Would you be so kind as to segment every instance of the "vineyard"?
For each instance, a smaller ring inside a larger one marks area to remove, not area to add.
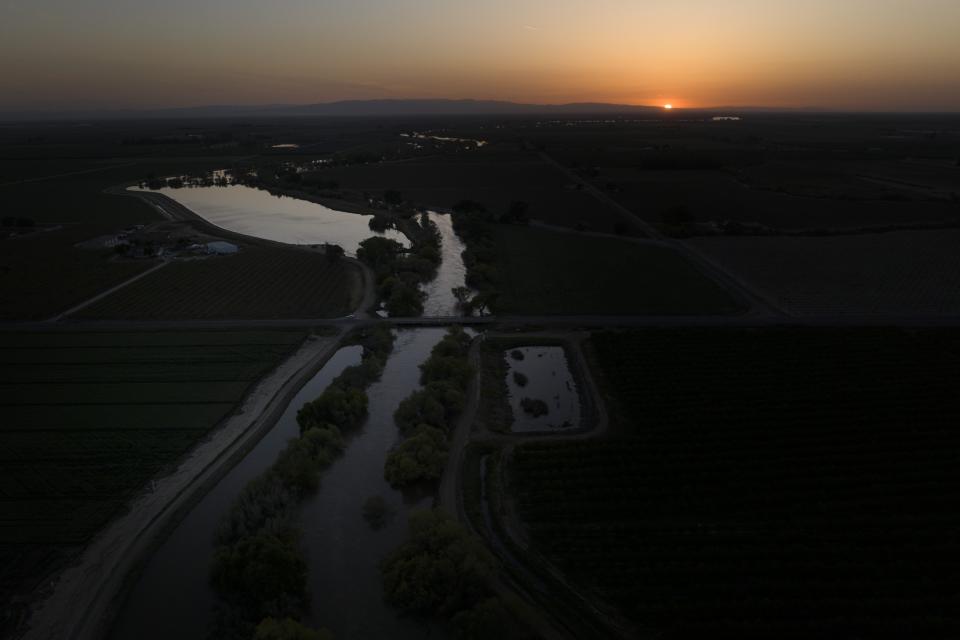
[[[761,637],[794,638],[955,637],[960,625],[957,591],[960,573],[956,496],[960,490],[960,393],[960,333],[955,331],[843,330],[782,330],[660,330],[596,334],[592,342],[621,425],[617,439],[523,445],[516,450],[512,470],[522,518],[528,523],[532,542],[581,584],[605,597],[638,625],[674,637]]]
[[[344,260],[332,261],[321,255],[299,250],[247,247],[237,255],[199,260],[177,261],[109,296],[78,313],[79,317],[96,318],[167,320],[177,319],[320,318],[346,316],[359,305],[360,275],[356,267]]]
[[[0,488],[0,592],[4,596],[33,587],[23,582],[27,576],[39,580],[104,525],[145,482],[179,457],[221,419],[230,414],[252,384],[300,344],[302,332],[233,332],[105,333],[57,332],[0,334]]]

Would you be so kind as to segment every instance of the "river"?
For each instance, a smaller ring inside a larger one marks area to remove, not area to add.
[[[381,380],[369,387],[369,415],[362,428],[348,437],[346,451],[322,474],[319,491],[304,502],[299,517],[308,558],[311,601],[310,624],[331,629],[338,638],[442,638],[441,630],[400,616],[384,603],[378,566],[380,559],[403,541],[406,535],[406,515],[413,509],[432,505],[432,495],[412,496],[393,490],[383,479],[383,466],[387,454],[400,437],[391,415],[401,400],[419,386],[419,366],[446,331],[442,328],[401,330]],[[297,436],[296,412],[304,403],[317,397],[335,376],[360,360],[360,346],[340,349],[295,397],[273,429],[190,511],[153,555],[128,594],[109,637],[115,638],[204,640],[214,618],[217,597],[207,583],[216,525],[246,483],[268,469],[289,438]],[[375,531],[362,517],[362,503],[371,496],[381,496],[394,514],[383,528]]]

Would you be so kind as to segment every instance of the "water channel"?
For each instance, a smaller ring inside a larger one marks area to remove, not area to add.
[[[432,506],[432,495],[406,495],[391,488],[382,477],[386,455],[400,438],[392,416],[399,402],[419,386],[419,366],[446,331],[442,328],[400,330],[381,380],[369,387],[369,417],[359,431],[348,436],[346,450],[322,475],[319,491],[303,503],[299,519],[308,560],[311,607],[308,622],[317,627],[327,627],[339,638],[443,638],[442,630],[401,616],[384,602],[378,565],[381,559],[405,539],[407,514],[413,509]],[[129,592],[109,637],[116,639],[205,639],[215,617],[217,597],[207,583],[217,523],[246,484],[269,467],[289,438],[297,436],[296,411],[306,402],[317,397],[338,373],[360,360],[361,347],[347,347],[339,350],[295,397],[273,429],[218,484],[197,503],[153,555]],[[384,499],[391,514],[384,527],[376,530],[362,517],[363,501],[375,495]]]

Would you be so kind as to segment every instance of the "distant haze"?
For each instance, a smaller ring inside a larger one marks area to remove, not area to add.
[[[552,0],[323,0],[170,0],[163,2],[133,0],[0,0],[0,111],[140,109],[218,105],[305,104],[343,100],[394,98],[471,98],[545,104],[596,102],[684,107],[728,105],[866,110],[959,111],[960,107],[960,0]]]

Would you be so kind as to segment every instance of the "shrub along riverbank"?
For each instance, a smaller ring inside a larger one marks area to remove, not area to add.
[[[410,515],[408,540],[383,560],[381,566],[386,601],[406,614],[449,620],[458,639],[473,640],[496,638],[507,640],[529,636],[513,613],[492,591],[490,583],[497,567],[494,558],[477,537],[469,534],[447,514],[438,510],[423,510]]]
[[[441,248],[442,238],[436,225],[424,214],[417,219],[408,221],[404,227],[411,239],[412,245],[409,251],[396,241],[382,237],[371,237],[361,242],[356,256],[374,271],[378,295],[390,317],[408,317],[422,314],[425,294],[419,286],[435,277],[442,259]]]
[[[406,439],[387,456],[384,473],[386,479],[393,487],[401,487],[419,481],[436,481],[442,474],[448,454],[447,438],[449,431],[466,405],[466,392],[474,371],[469,362],[468,354],[471,338],[461,327],[455,327],[432,349],[430,357],[420,366],[422,387],[401,402],[394,415],[395,422]]]
[[[359,426],[367,414],[366,388],[380,377],[387,358],[392,350],[394,337],[389,327],[381,325],[356,331],[346,343],[363,346],[362,362],[343,371],[317,399],[304,405],[296,415],[302,435],[290,441],[271,468],[248,484],[223,518],[216,534],[217,547],[211,568],[211,581],[222,600],[215,631],[218,638],[251,638],[267,618],[281,621],[287,627],[295,626],[307,609],[307,565],[299,542],[300,532],[293,522],[296,506],[319,486],[319,473],[330,465],[344,447],[342,434]]]

